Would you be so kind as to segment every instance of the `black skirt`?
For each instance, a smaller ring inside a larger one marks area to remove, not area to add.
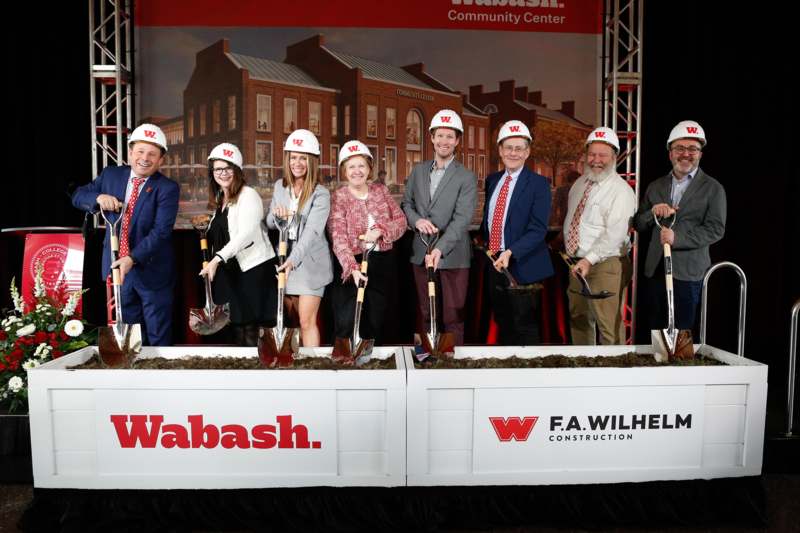
[[[230,303],[231,323],[237,325],[255,324],[259,325],[274,326],[276,320],[277,292],[275,272],[276,258],[264,262],[244,272],[240,268],[235,257],[219,265],[212,286],[212,292],[216,304]],[[222,249],[230,240],[226,209],[216,213],[209,230],[208,236],[213,255]]]

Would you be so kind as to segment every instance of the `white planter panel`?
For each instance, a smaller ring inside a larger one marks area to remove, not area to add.
[[[91,357],[96,349],[91,346],[30,371],[30,412],[35,486],[46,488],[247,488],[307,486],[393,486],[405,484],[405,362],[401,348],[375,348],[373,357],[395,359],[395,370],[71,370]],[[255,356],[254,349],[206,347],[144,348],[142,357],[218,356]],[[328,357],[330,348],[304,351],[304,356]]]
[[[412,355],[408,353],[408,485],[491,485],[600,483],[747,476],[761,473],[767,379],[767,366],[708,346],[696,347],[704,355],[725,362],[726,366],[684,367],[514,369],[414,369]],[[534,357],[557,354],[569,356],[619,355],[634,350],[643,354],[652,350],[649,346],[557,347],[458,347],[455,357]]]

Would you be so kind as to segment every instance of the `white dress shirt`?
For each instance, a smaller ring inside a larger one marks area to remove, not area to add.
[[[616,172],[595,183],[589,193],[579,224],[577,257],[585,258],[593,265],[612,257],[617,257],[627,254],[629,247],[629,223],[636,210],[635,193],[625,180],[624,181]],[[564,240],[567,241],[569,228],[577,207],[583,195],[589,180],[588,175],[584,175],[575,182],[570,190],[568,198],[568,208],[563,228]]]
[[[682,180],[678,180],[673,173],[672,175],[671,188],[671,206],[679,206],[681,200],[684,193],[690,184],[698,169],[697,167],[691,171]]]
[[[501,242],[500,244],[501,250],[505,250],[504,233],[504,229],[509,210],[508,206],[513,193],[514,188],[519,181],[518,179],[524,167],[522,165],[520,168],[510,173],[505,171],[495,187],[490,200],[488,213],[489,213],[488,227],[491,234],[491,228],[498,197],[506,177],[510,175],[512,179],[509,184],[501,230]]]

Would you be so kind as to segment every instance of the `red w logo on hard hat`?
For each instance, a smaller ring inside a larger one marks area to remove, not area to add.
[[[293,144],[297,146],[302,146],[303,142],[303,139],[296,138],[294,139],[293,140]]]
[[[595,132],[595,137],[600,138],[605,138],[605,132],[599,131],[597,132]]]
[[[145,136],[151,138],[155,138],[156,134],[156,132],[152,130],[144,130],[144,132]]]
[[[231,150],[223,149],[223,154],[228,157],[232,157],[233,155],[233,151]]]
[[[357,145],[352,145],[348,147],[349,152],[356,152],[359,148],[359,146]]]
[[[687,126],[687,132],[693,134],[697,134],[698,132],[698,128],[689,126],[688,128]]]
[[[451,119],[451,117],[449,116],[441,116],[440,118],[442,123],[450,123]]]
[[[520,130],[520,126],[518,125],[512,125],[514,126],[509,126],[509,130],[512,132],[519,132]]]

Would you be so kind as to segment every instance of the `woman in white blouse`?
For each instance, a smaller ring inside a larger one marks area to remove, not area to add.
[[[274,275],[275,254],[263,223],[264,215],[262,199],[256,190],[246,185],[243,174],[241,153],[235,145],[223,143],[214,148],[208,157],[209,169],[209,206],[214,212],[209,226],[208,237],[213,257],[199,274],[210,276],[215,302],[230,302],[231,324],[235,343],[244,346],[257,346],[259,327],[274,325],[277,305],[276,295],[277,291]]]

